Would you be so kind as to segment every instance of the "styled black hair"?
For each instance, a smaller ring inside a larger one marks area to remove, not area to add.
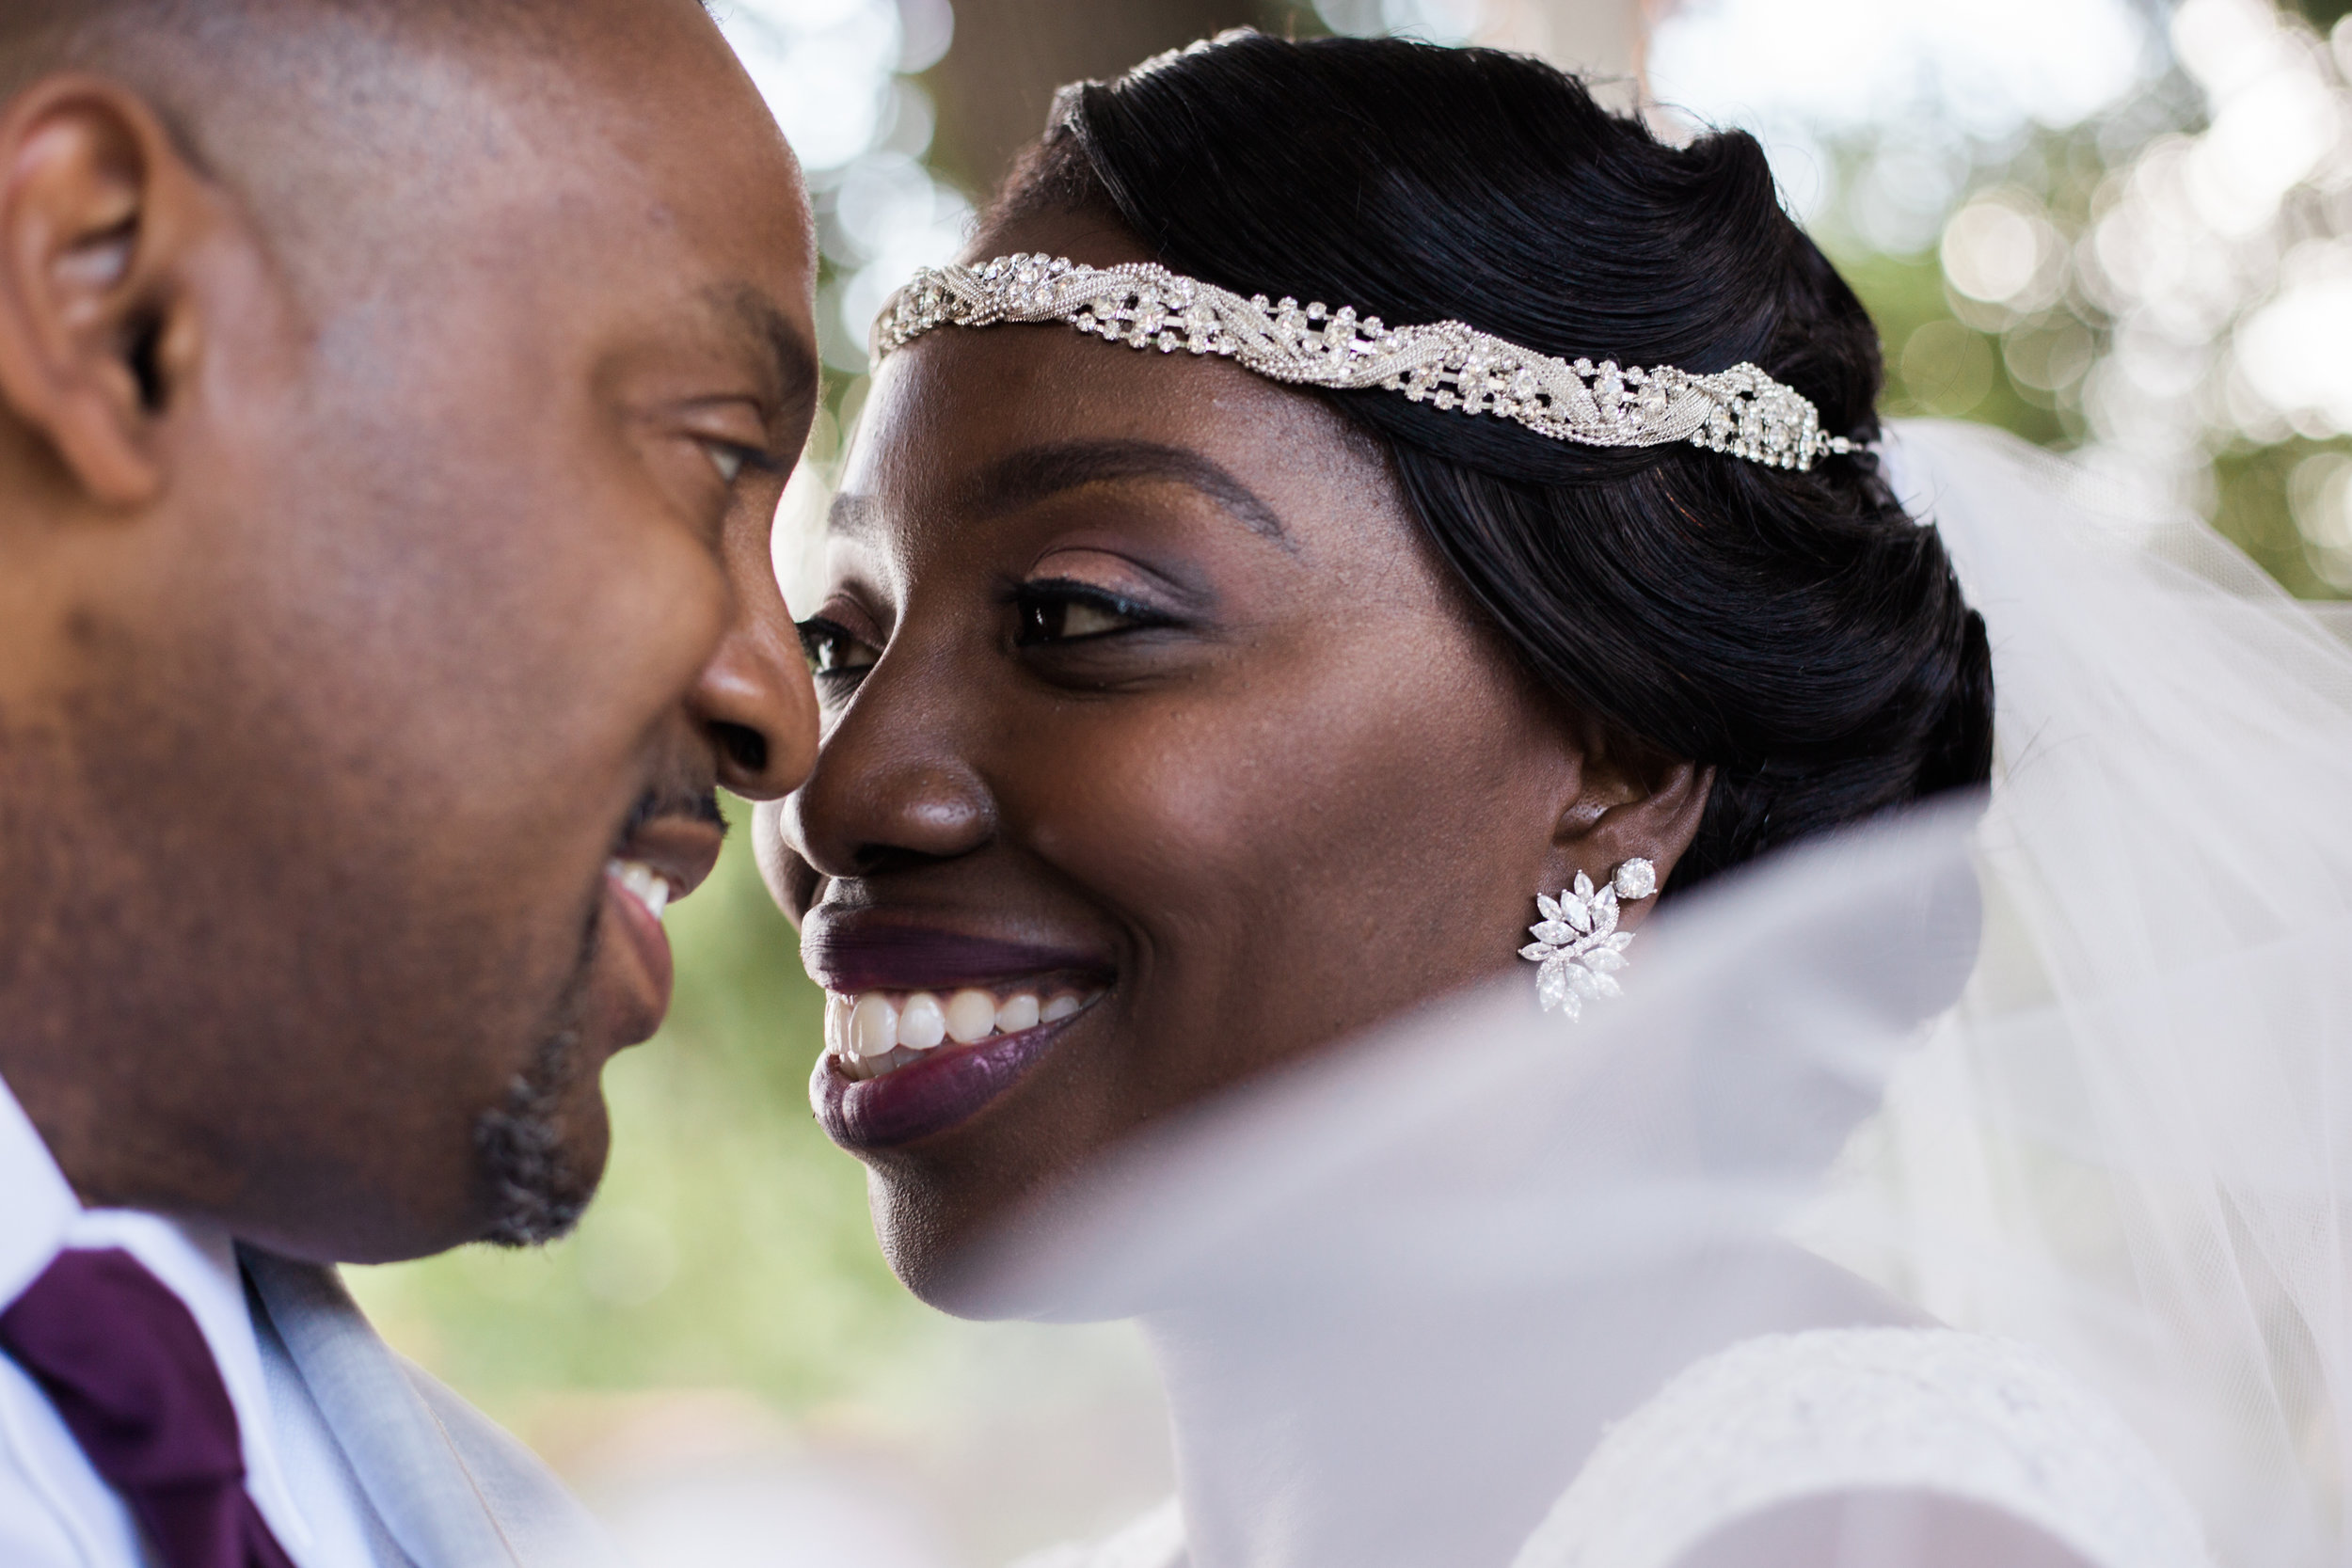
[[[1169,268],[1240,293],[1343,305],[1400,325],[1456,320],[1545,354],[1705,372],[1751,360],[1815,402],[1827,433],[1872,440],[1883,370],[1875,328],[1852,291],[1782,209],[1762,149],[1745,133],[1713,134],[1679,149],[1598,105],[1579,81],[1529,57],[1385,40],[1283,40],[1244,31],[1147,63],[1120,80],[1065,88],[1047,135],[1024,156],[983,226],[986,232],[1042,210],[1097,213],[1133,232]],[[1604,450],[1553,441],[1514,424],[1368,390],[1317,393],[1385,445],[1413,515],[1466,594],[1549,690],[1627,736],[1718,770],[1700,828],[1674,879],[1684,888],[1771,847],[1990,777],[1994,696],[1984,623],[1964,602],[1938,534],[1902,511],[1868,453],[1823,458],[1808,473],[1777,469],[1685,445]]]

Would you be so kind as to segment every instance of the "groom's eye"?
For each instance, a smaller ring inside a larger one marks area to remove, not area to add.
[[[1114,635],[1120,632],[1168,624],[1165,616],[1122,596],[1090,585],[1066,580],[1025,582],[1015,594],[1016,645],[1025,647],[1078,641]]]
[[[835,679],[858,675],[877,662],[878,651],[836,622],[822,616],[814,616],[798,624],[799,636],[812,674],[821,679]]]
[[[773,471],[777,466],[769,454],[757,449],[732,442],[706,438],[702,442],[705,451],[724,485],[733,487],[747,469],[762,472]]]

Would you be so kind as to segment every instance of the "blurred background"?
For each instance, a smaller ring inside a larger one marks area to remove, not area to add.
[[[801,590],[809,531],[863,397],[866,326],[915,266],[954,255],[977,205],[1045,118],[1053,88],[1237,24],[1298,35],[1390,33],[1526,50],[1579,71],[1672,135],[1737,124],[1769,147],[1788,205],[1853,280],[1880,324],[1890,371],[1885,410],[1990,420],[2203,513],[2293,593],[2318,601],[2352,598],[2352,0],[735,0],[717,8],[809,170],[824,249],[818,322],[832,383],[778,531],[778,568]],[[1167,1450],[1140,1353],[1120,1332],[952,1323],[912,1302],[887,1275],[869,1234],[859,1167],[831,1148],[809,1117],[804,1085],[818,1047],[819,1002],[737,837],[711,885],[669,917],[679,961],[676,1009],[660,1037],[609,1070],[616,1149],[604,1193],[575,1238],[535,1254],[473,1249],[415,1265],[351,1271],[354,1287],[392,1340],[525,1435],[603,1511],[648,1568],[861,1564],[865,1568],[974,1568],[1114,1524],[1166,1492]]]

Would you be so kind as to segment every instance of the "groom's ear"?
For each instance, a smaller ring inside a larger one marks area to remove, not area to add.
[[[104,510],[135,509],[154,499],[164,484],[162,437],[201,346],[200,322],[188,274],[193,258],[216,228],[221,206],[146,102],[119,84],[90,76],[62,75],[42,80],[9,103],[0,118],[0,403],[53,483]]]

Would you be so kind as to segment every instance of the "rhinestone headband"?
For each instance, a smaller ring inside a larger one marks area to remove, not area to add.
[[[1855,443],[1821,432],[1815,404],[1750,363],[1709,374],[1549,357],[1453,321],[1395,328],[1346,308],[1244,296],[1152,264],[1129,263],[1102,270],[1040,255],[1013,254],[973,267],[924,268],[888,302],[875,328],[874,362],[934,327],[1068,321],[1080,331],[1136,347],[1218,355],[1277,381],[1336,389],[1386,388],[1439,407],[1509,420],[1553,439],[1601,447],[1645,447],[1682,442],[1779,467],[1807,470],[1819,456],[1854,451]]]

